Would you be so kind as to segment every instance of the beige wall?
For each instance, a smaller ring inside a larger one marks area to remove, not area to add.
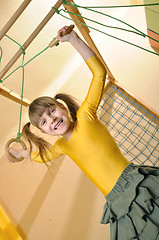
[[[102,194],[94,185],[68,157],[58,159],[53,165],[52,169],[48,171],[45,165],[36,163],[26,160],[18,164],[11,164],[6,161],[4,154],[4,147],[6,140],[15,135],[17,130],[19,106],[5,99],[1,96],[2,101],[3,121],[1,132],[5,130],[5,134],[1,136],[0,182],[0,202],[4,209],[21,235],[24,240],[75,240],[100,240],[109,239],[109,226],[104,226],[100,224],[100,220],[105,200]],[[97,35],[92,32],[92,36],[116,80],[136,96],[158,112],[158,72],[159,60],[156,56],[117,41],[104,35]],[[26,71],[26,86],[25,97],[31,100],[45,92],[51,95],[51,90],[46,89],[49,86],[54,86],[52,79],[57,77],[61,74],[62,68],[72,56],[73,49],[64,45],[55,50],[50,51],[30,65],[28,67]],[[83,64],[73,72],[74,61],[72,62],[71,75],[68,80],[64,85],[60,87],[62,91],[68,92],[82,101],[87,91],[91,78],[87,67]],[[33,55],[45,46],[50,38],[55,35],[56,29],[54,22],[52,21],[41,34],[38,40],[32,45],[28,51],[29,56]],[[134,14],[133,10],[122,10],[119,15],[124,20],[128,21],[144,30],[146,29],[146,23],[144,15],[144,9],[136,9]],[[9,0],[1,3],[4,8],[0,8],[2,19],[2,27],[22,1],[15,0],[11,2]],[[31,18],[37,21],[40,15],[35,14],[36,10],[32,11],[30,6],[26,14],[25,25],[23,22],[23,34],[15,34],[20,39],[27,39],[25,35],[35,22]],[[151,49],[147,41],[142,43],[140,39],[131,35],[129,39],[134,40]],[[8,82],[8,87],[20,88],[18,84],[13,84],[12,79]],[[46,3],[40,8],[39,2],[34,1],[39,12],[45,7]],[[60,22],[55,20],[60,26],[66,23],[64,20]],[[23,122],[28,120],[24,117],[28,109],[24,109],[24,115]],[[27,18],[30,9],[32,15]],[[128,37],[128,34],[123,33],[122,36]],[[17,33],[16,28],[11,34]],[[3,111],[8,108],[6,115]],[[20,22],[17,27],[21,29]],[[57,84],[54,90],[58,89]],[[96,5],[100,2],[96,0]]]
[[[58,160],[50,173],[44,165],[33,163],[26,161],[17,165],[15,164],[7,164],[5,159],[1,160],[3,172],[1,172],[1,182],[5,183],[1,187],[1,203],[19,232],[23,239],[29,239],[27,240],[37,239],[41,240],[48,239],[66,240],[81,239],[95,239],[99,238],[104,240],[105,236],[109,236],[109,232],[106,227],[100,224],[100,220],[104,203],[104,199],[102,195],[99,191],[75,165],[72,161],[66,158],[66,159]]]

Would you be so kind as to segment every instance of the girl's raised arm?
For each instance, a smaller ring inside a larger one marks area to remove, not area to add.
[[[66,35],[62,36],[62,33],[66,31],[69,28],[66,26],[64,27],[58,31],[57,38],[58,39],[62,42],[66,42],[66,41],[71,43],[72,45],[79,53],[83,58],[85,61],[94,55],[95,55],[94,53],[88,45],[79,37],[75,31],[73,31],[70,33]]]

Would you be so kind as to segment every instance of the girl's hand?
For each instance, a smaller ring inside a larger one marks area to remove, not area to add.
[[[14,163],[17,161],[15,159],[15,161],[11,158],[10,157],[10,153],[13,157],[13,158],[17,159],[17,160],[21,158],[27,158],[29,155],[29,150],[25,150],[21,149],[23,150],[18,150],[11,148],[7,148],[6,151],[6,157],[9,162]]]
[[[65,41],[71,42],[71,40],[78,38],[78,36],[76,32],[72,30],[70,33],[63,36],[62,35],[68,28],[68,26],[65,26],[59,30],[57,35],[57,39],[62,42],[67,42]]]
[[[91,48],[78,36],[76,32],[72,30],[70,33],[66,34],[63,37],[62,35],[68,28],[68,26],[66,26],[62,28],[58,31],[57,38],[58,40],[62,42],[66,41],[71,43],[71,44],[79,53],[83,58],[85,61],[89,58],[95,55]]]

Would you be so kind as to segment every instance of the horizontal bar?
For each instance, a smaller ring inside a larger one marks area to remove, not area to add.
[[[13,15],[9,20],[7,23],[0,32],[0,41],[8,31],[19,17],[31,1],[32,0],[24,0],[23,2]]]
[[[11,100],[20,104],[21,102],[21,96],[11,90],[7,88],[1,83],[0,84],[0,94],[6,97]],[[22,105],[26,107],[29,106],[29,104],[32,102],[28,100],[24,98],[23,97],[22,104]]]
[[[46,16],[34,31],[22,46],[23,49],[25,50],[31,43],[39,33],[44,27],[51,18],[56,12],[55,9],[57,9],[61,6],[63,2],[62,0],[58,0],[58,1]],[[22,50],[20,48],[19,50],[13,57],[0,73],[0,79],[2,79],[2,78],[8,71],[13,65],[22,54]]]

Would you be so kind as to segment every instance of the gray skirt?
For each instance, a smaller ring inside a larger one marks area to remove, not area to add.
[[[111,191],[106,197],[106,202],[104,206],[104,210],[102,218],[100,223],[105,224],[110,223],[110,240],[131,240],[129,239],[138,240],[159,240],[159,168],[155,167],[148,166],[144,166],[140,167],[133,164],[129,164],[123,172],[119,178],[117,182]]]

